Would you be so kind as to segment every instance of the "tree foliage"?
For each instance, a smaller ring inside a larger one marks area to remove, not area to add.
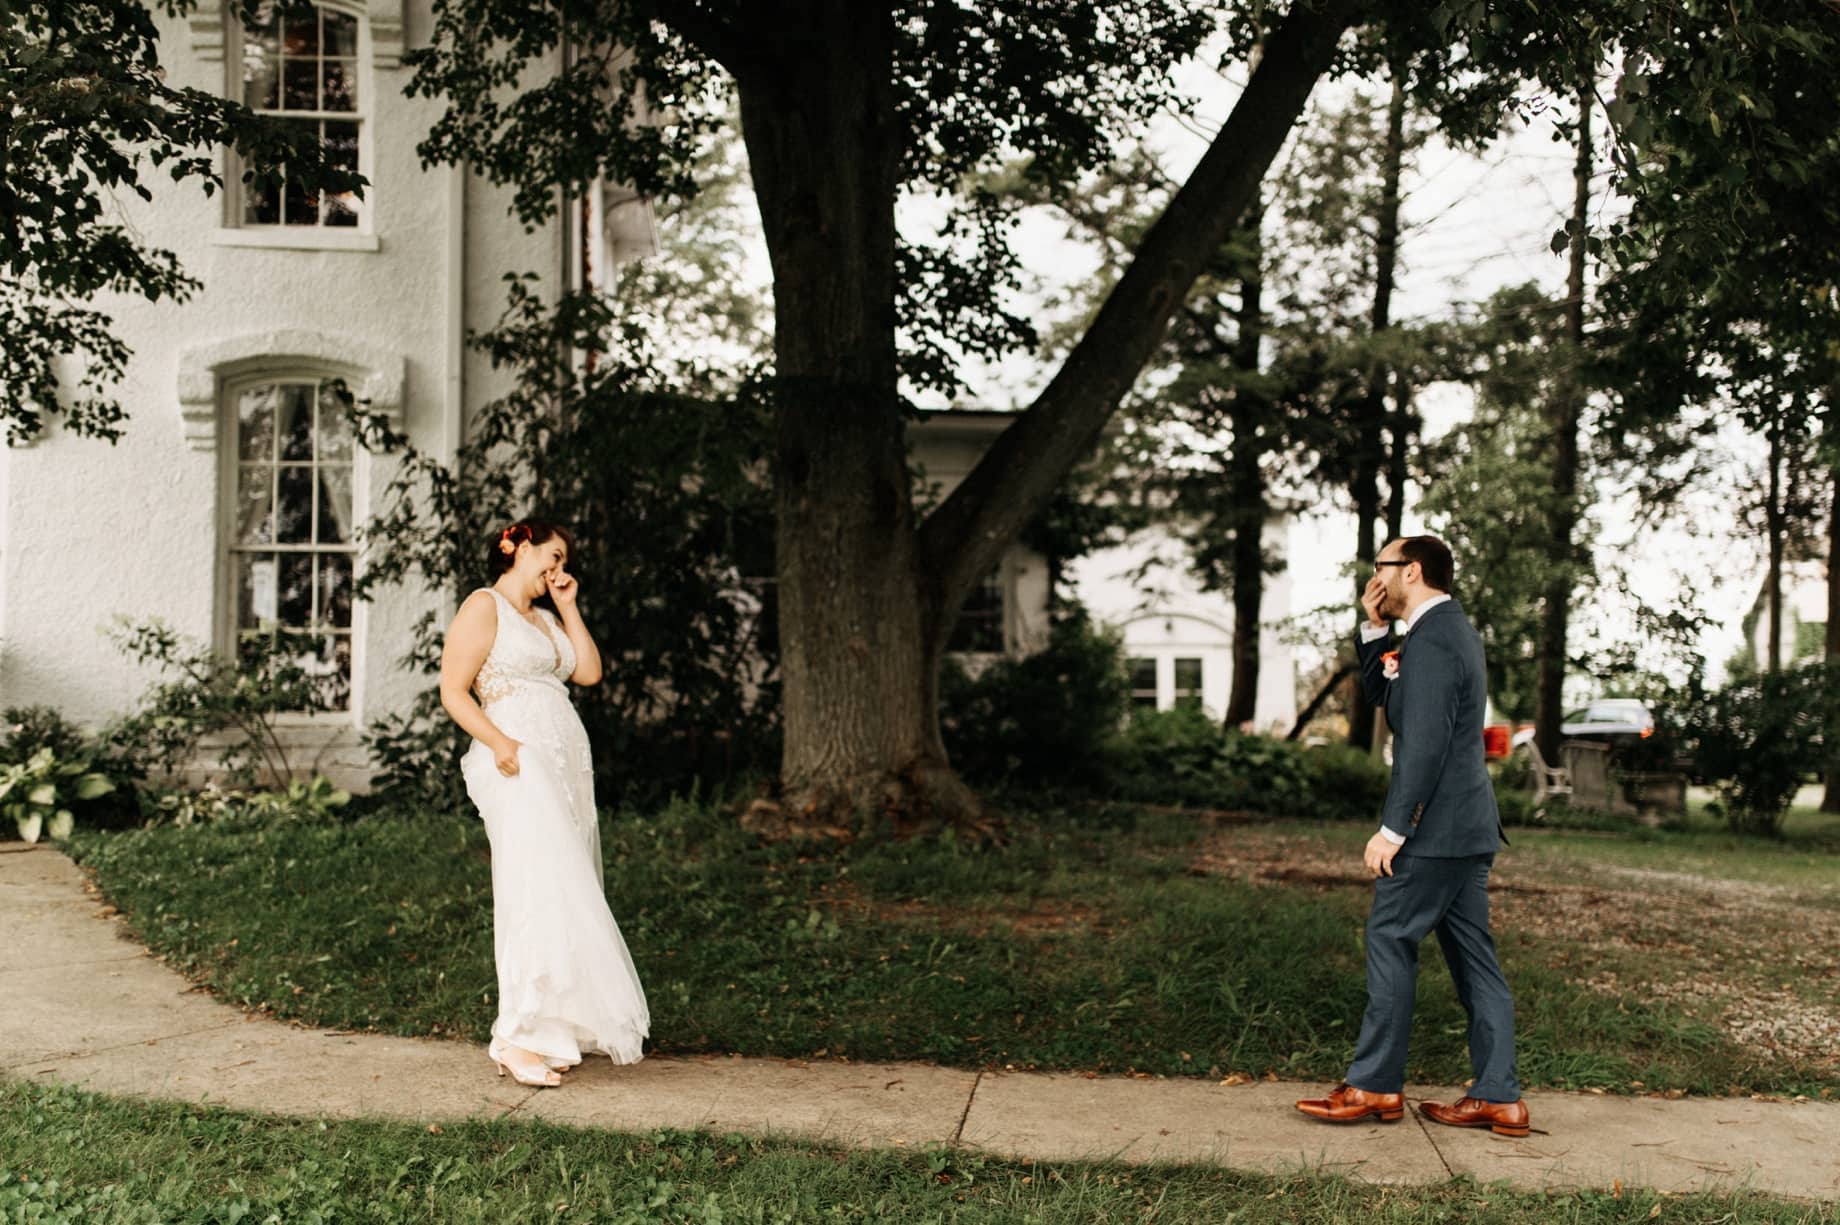
[[[152,202],[157,179],[198,182],[209,195],[225,185],[214,156],[219,145],[234,148],[247,181],[257,185],[282,178],[331,191],[362,191],[363,178],[330,165],[317,134],[252,112],[240,102],[208,91],[170,86],[160,63],[155,10],[133,0],[26,0],[0,8],[0,268],[0,416],[10,445],[33,439],[53,413],[74,433],[117,440],[125,413],[110,392],[132,354],[115,332],[110,314],[92,303],[105,293],[181,302],[199,286],[170,252],[143,243],[120,201],[124,193]],[[158,11],[179,16],[193,8],[192,0],[160,0]],[[239,0],[233,10],[248,17],[255,0]]]
[[[764,476],[765,416],[753,381],[722,389],[698,371],[660,364],[642,325],[618,319],[608,299],[578,295],[546,303],[534,277],[511,278],[508,311],[475,345],[516,378],[509,392],[486,406],[451,462],[421,450],[379,416],[363,421],[366,445],[400,460],[360,538],[373,549],[357,593],[370,599],[397,585],[460,596],[492,582],[488,545],[505,523],[533,515],[569,526],[577,545],[569,567],[582,584],[581,612],[607,659],[604,682],[579,694],[577,706],[592,737],[603,798],[685,787],[698,778],[715,783],[759,767],[775,733],[777,681],[770,489]],[[466,739],[440,710],[437,690],[429,688],[407,713],[376,726],[370,736],[389,791],[458,807],[458,759]],[[444,610],[423,614],[401,666],[431,677],[438,666]],[[595,350],[591,364],[573,355]]]

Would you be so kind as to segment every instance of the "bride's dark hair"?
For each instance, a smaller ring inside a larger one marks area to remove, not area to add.
[[[547,543],[553,539],[560,539],[565,547],[565,560],[573,574],[576,557],[575,541],[571,533],[559,524],[536,518],[519,519],[492,538],[490,546],[490,571],[495,579],[511,568],[515,560],[517,544],[527,542],[534,546]],[[552,599],[546,594],[533,601],[534,606],[543,607],[559,615]]]

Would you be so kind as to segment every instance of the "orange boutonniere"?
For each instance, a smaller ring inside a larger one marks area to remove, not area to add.
[[[1390,681],[1398,678],[1400,667],[1400,652],[1396,649],[1385,652],[1382,657],[1385,679]]]

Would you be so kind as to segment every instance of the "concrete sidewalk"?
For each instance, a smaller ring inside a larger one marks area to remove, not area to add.
[[[0,1074],[108,1092],[212,1103],[236,1109],[329,1117],[373,1116],[418,1121],[515,1116],[618,1129],[685,1128],[770,1133],[862,1147],[956,1144],[1010,1157],[1214,1163],[1264,1171],[1324,1170],[1384,1183],[1435,1183],[1460,1174],[1523,1188],[1645,1186],[1671,1192],[1743,1187],[1807,1199],[1840,1201],[1840,1104],[1722,1099],[1666,1100],[1542,1092],[1527,1095],[1536,1134],[1520,1141],[1427,1125],[1414,1115],[1396,1125],[1327,1126],[1300,1116],[1291,1103],[1325,1086],[1269,1082],[1227,1087],[1204,1081],[965,1071],[922,1064],[873,1064],[729,1057],[651,1058],[629,1069],[593,1059],[556,1090],[531,1090],[494,1076],[482,1048],[460,1043],[314,1030],[249,1016],[218,1002],[118,935],[111,911],[86,894],[79,869],[54,849],[0,847]],[[1453,1100],[1461,1090],[1414,1086],[1415,1094]]]

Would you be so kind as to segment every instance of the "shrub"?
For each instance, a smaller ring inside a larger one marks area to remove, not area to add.
[[[0,712],[0,765],[12,765],[22,763],[42,749],[50,748],[57,757],[72,757],[87,747],[91,738],[84,730],[50,706],[10,707]]]
[[[39,749],[27,760],[0,767],[0,816],[12,821],[20,839],[36,843],[42,831],[59,840],[68,837],[75,824],[75,809],[84,802],[94,800],[115,790],[115,784],[105,775],[91,769],[91,759],[86,753],[60,759],[49,745]]]
[[[49,750],[53,758],[52,774],[62,779],[97,773],[111,784],[104,790],[91,784],[81,788],[65,787],[59,806],[43,816],[55,815],[59,808],[68,808],[75,824],[88,828],[124,828],[139,822],[135,790],[146,769],[107,734],[92,735],[50,706],[13,707],[0,712],[0,776],[8,766],[21,766]]]
[[[111,732],[114,742],[151,765],[168,772],[183,766],[204,736],[222,732],[235,733],[222,749],[219,762],[232,783],[252,787],[261,777],[282,788],[296,780],[296,771],[276,727],[279,715],[331,710],[333,678],[315,670],[314,646],[286,637],[244,639],[235,658],[186,640],[157,619],[135,624],[123,618],[110,636],[120,650],[140,664],[151,665],[174,678],[157,683],[148,693],[141,709]]]
[[[294,781],[283,789],[268,791],[244,791],[211,783],[197,790],[178,788],[145,792],[142,800],[149,824],[168,824],[180,828],[203,823],[267,825],[283,822],[324,823],[340,818],[352,803],[352,794],[336,787],[325,777],[316,776],[309,781]]]
[[[1366,754],[1346,746],[1309,747],[1276,738],[1223,730],[1205,711],[1193,706],[1136,714],[1108,748],[1107,759],[1116,793],[1122,798],[1323,819],[1378,819],[1389,777],[1386,767]]]
[[[1834,697],[1834,681],[1824,663],[1802,668],[1738,679],[1696,704],[1687,718],[1687,733],[1692,743],[1695,773],[1716,784],[1727,821],[1735,832],[1780,835],[1783,817],[1805,777],[1821,764],[1823,724]]]
[[[970,780],[994,783],[1057,784],[1090,788],[1105,782],[1104,748],[1124,715],[1129,686],[1118,636],[1095,625],[1083,608],[1075,606],[1057,617],[1044,650],[1019,659],[1001,659],[972,678],[956,660],[948,659],[942,669],[940,718],[942,736],[954,766]]]

